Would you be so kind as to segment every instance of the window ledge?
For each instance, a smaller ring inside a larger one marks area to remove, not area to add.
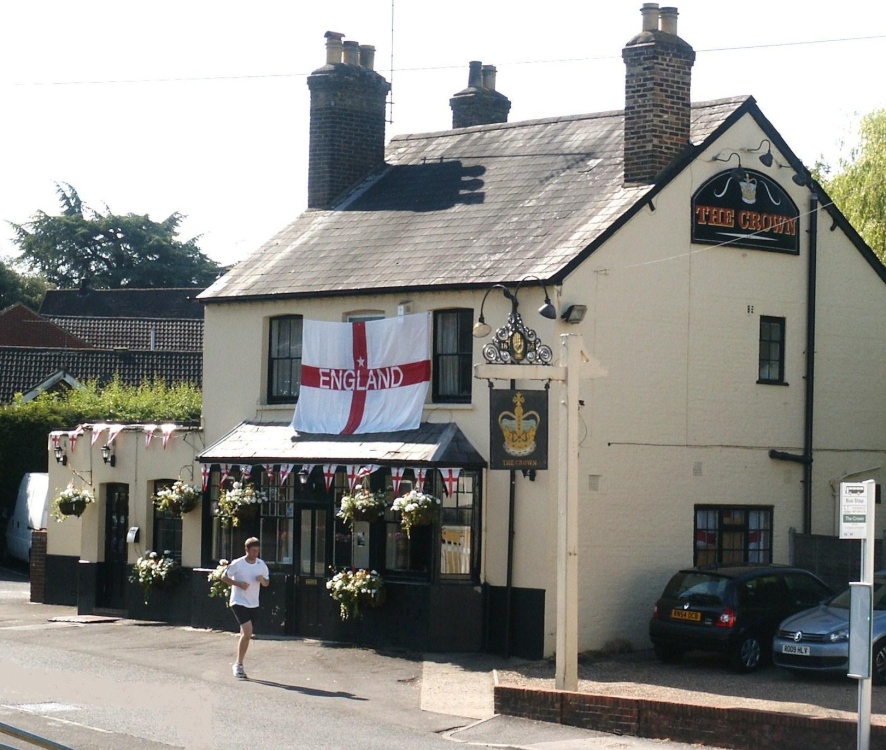
[[[472,402],[433,402],[424,404],[424,409],[435,410],[471,410],[475,408]]]
[[[767,385],[788,386],[789,384],[788,382],[784,381],[767,380],[763,380],[757,379],[757,384]]]

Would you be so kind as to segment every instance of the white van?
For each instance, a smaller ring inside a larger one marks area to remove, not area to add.
[[[26,562],[30,562],[31,532],[35,529],[43,529],[47,528],[49,502],[48,493],[48,473],[26,473],[21,481],[13,514],[8,522],[6,534],[7,552],[10,557]]]

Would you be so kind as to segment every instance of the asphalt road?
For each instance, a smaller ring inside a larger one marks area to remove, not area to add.
[[[0,722],[78,750],[140,750],[260,748],[417,750],[453,747],[453,742],[483,747],[572,749],[639,748],[679,750],[688,746],[611,735],[506,717],[477,720],[491,703],[491,668],[487,657],[465,657],[450,665],[438,656],[431,660],[315,641],[259,638],[251,646],[246,665],[250,680],[237,681],[229,670],[236,643],[234,634],[130,621],[86,622],[72,608],[30,603],[25,573],[0,568]],[[0,749],[33,750],[34,745],[0,733]]]

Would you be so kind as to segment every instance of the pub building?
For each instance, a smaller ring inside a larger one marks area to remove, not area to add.
[[[150,426],[126,425],[115,433],[113,466],[98,453],[108,437],[108,425],[85,425],[77,445],[58,435],[67,462],[50,460],[50,487],[87,486],[97,499],[79,517],[50,524],[46,541],[44,600],[77,604],[79,610],[234,629],[223,601],[209,597],[208,573],[239,553],[246,536],[259,535],[273,581],[262,594],[264,632],[424,650],[488,651],[537,658],[555,653],[557,634],[560,499],[574,492],[577,575],[577,647],[583,651],[623,642],[646,649],[653,602],[674,570],[695,564],[761,562],[816,564],[802,556],[812,539],[819,547],[837,537],[835,489],[843,477],[878,480],[885,461],[886,391],[875,376],[886,360],[886,271],[750,96],[691,102],[690,87],[695,50],[677,34],[677,9],[644,2],[639,32],[624,45],[625,109],[509,123],[510,100],[498,90],[496,66],[470,62],[467,85],[451,96],[452,128],[385,139],[385,102],[390,85],[374,68],[374,48],[327,31],[325,61],[307,79],[311,104],[307,210],[200,294],[205,313],[203,424],[168,426],[166,441],[144,439]],[[406,530],[397,510],[351,524],[337,516],[342,499],[363,488],[392,502],[414,488],[441,500],[431,524]],[[326,584],[350,568],[375,572],[385,580],[385,600],[343,621]],[[127,575],[139,555],[165,547],[184,571],[176,586],[152,592],[148,605]],[[157,511],[150,498],[178,477],[198,487],[202,502],[180,518]],[[253,516],[225,526],[218,505],[234,483],[252,485],[263,497]],[[370,340],[380,324],[409,326],[416,320],[425,354],[416,356],[400,333],[377,360]],[[560,376],[569,342],[579,342],[582,355],[576,398]],[[312,403],[315,422],[299,424]]]

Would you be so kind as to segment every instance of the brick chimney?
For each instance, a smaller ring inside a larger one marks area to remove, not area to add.
[[[307,80],[311,95],[308,182],[308,208],[327,209],[384,161],[386,108],[386,97],[391,85],[373,69],[375,47],[348,41],[342,42],[343,33],[326,32],[326,64],[312,73]]]
[[[643,30],[626,44],[622,54],[626,67],[624,153],[624,183],[652,184],[659,173],[683,152],[689,142],[691,115],[690,82],[695,55],[693,48],[677,36],[677,8],[661,7],[656,3],[644,3],[641,9]]]
[[[457,128],[506,122],[511,105],[508,98],[495,90],[496,82],[496,68],[491,65],[483,65],[478,61],[471,61],[469,65],[469,74],[468,87],[454,95],[449,101],[453,114],[452,127]]]

